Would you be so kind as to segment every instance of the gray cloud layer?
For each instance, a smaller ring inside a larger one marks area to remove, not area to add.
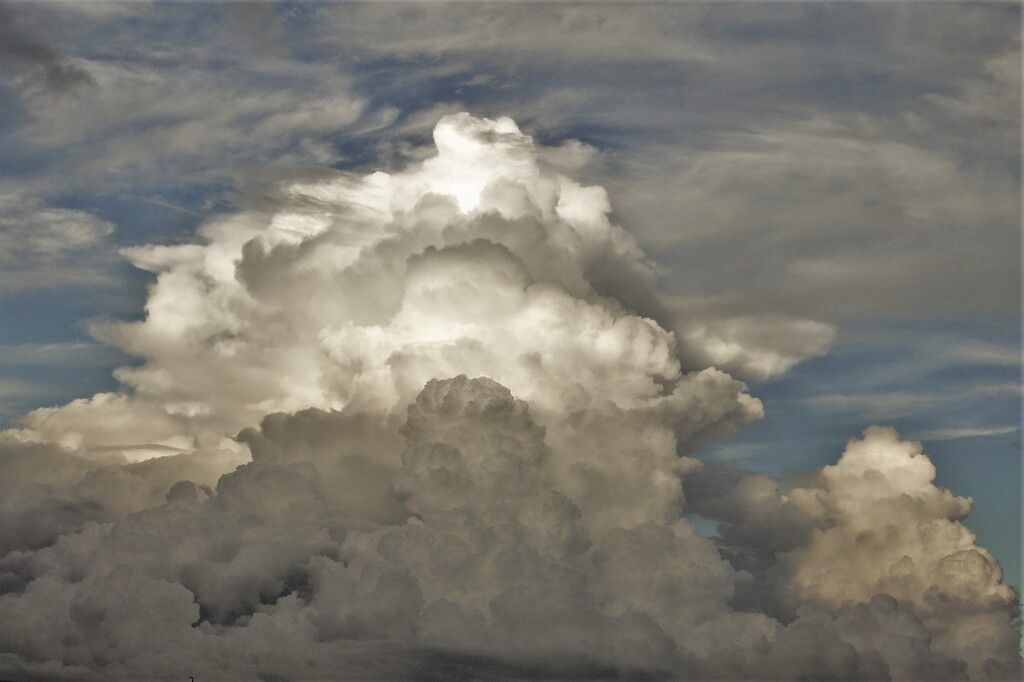
[[[463,78],[450,97],[512,114],[541,130],[582,130],[612,149],[599,173],[623,221],[634,226],[637,239],[673,271],[665,278],[672,290],[689,292],[689,304],[739,318],[763,311],[836,321],[867,316],[923,316],[970,312],[1013,314],[1020,308],[1020,73],[1019,8],[995,4],[928,4],[707,3],[579,6],[552,3],[539,8],[515,4],[429,7],[341,6],[325,11],[321,39],[379,63],[386,88],[393,63],[403,64],[397,88],[424,79]],[[427,126],[430,119],[409,119],[409,125]]]
[[[1016,595],[1001,583],[998,565],[959,522],[971,504],[931,485],[934,470],[918,446],[885,429],[872,429],[809,483],[782,492],[768,479],[737,474],[718,484],[714,471],[691,460],[660,470],[666,489],[684,485],[688,506],[725,523],[720,547],[701,537],[674,511],[637,525],[621,512],[613,523],[595,504],[609,491],[587,470],[596,453],[554,446],[524,403],[489,378],[429,381],[398,431],[378,418],[315,410],[272,416],[239,437],[251,447],[253,461],[220,478],[215,487],[176,479],[211,480],[199,456],[160,458],[129,466],[86,462],[59,448],[8,443],[4,449],[4,541],[2,613],[8,626],[1,630],[7,674],[65,677],[274,674],[286,678],[322,675],[383,678],[429,675],[534,674],[587,677],[642,673],[673,676],[1008,679],[1017,667]],[[620,478],[619,511],[646,517],[649,489],[625,502]]]
[[[529,132],[583,134],[603,149],[581,173],[608,188],[619,218],[665,271],[663,280],[678,296],[684,321],[700,310],[705,324],[681,326],[632,300],[626,302],[686,337],[713,338],[721,350],[708,359],[753,380],[787,367],[807,317],[827,324],[870,316],[1016,315],[1020,308],[1019,229],[1020,10],[1011,4],[805,4],[665,3],[636,5],[327,3],[298,6],[204,5],[187,14],[172,4],[18,5],[4,14],[10,49],[86,74],[93,84],[56,98],[32,68],[20,66],[12,87],[13,172],[3,179],[9,191],[37,195],[45,205],[67,190],[86,196],[183,191],[216,182],[231,185],[257,165],[402,165],[427,153],[423,144],[440,115],[462,110],[513,115]],[[770,338],[772,353],[743,358],[730,351],[727,331],[750,326],[766,315],[753,333]],[[821,330],[802,352],[812,355],[828,345]],[[207,211],[205,195],[186,209]]]

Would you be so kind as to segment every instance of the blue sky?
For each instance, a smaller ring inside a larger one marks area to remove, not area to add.
[[[608,188],[615,220],[635,235],[657,269],[668,318],[812,320],[835,330],[832,342],[807,341],[785,324],[759,337],[768,349],[789,348],[804,361],[768,379],[740,363],[734,370],[765,404],[766,418],[705,454],[783,478],[832,462],[867,425],[886,424],[923,441],[944,486],[975,500],[968,524],[1001,561],[1011,583],[1021,585],[1020,194],[1020,6],[1013,3],[666,4],[635,7],[504,4],[475,6],[308,4],[11,4],[2,7],[3,63],[0,90],[0,193],[4,194],[0,410],[5,424],[27,411],[117,387],[111,371],[134,360],[90,338],[90,319],[139,319],[150,279],[117,255],[123,246],[188,243],[203,220],[259,199],[268,182],[326,167],[349,170],[398,169],[419,158],[439,116],[456,111],[510,116],[545,145],[577,139],[593,149],[573,177]]]

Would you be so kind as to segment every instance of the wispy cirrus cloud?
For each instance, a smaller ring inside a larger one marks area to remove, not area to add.
[[[961,390],[940,395],[932,393],[915,393],[900,391],[869,393],[821,394],[806,400],[825,410],[840,412],[855,413],[865,419],[870,420],[882,419],[887,415],[891,418],[918,415],[945,405],[960,403],[974,398],[1000,396],[1020,398],[1023,389],[1018,383],[1000,382],[963,387]]]
[[[0,194],[0,285],[8,292],[27,289],[52,288],[71,285],[84,286],[97,286],[112,284],[111,267],[117,258],[109,238],[115,231],[114,225],[84,211],[49,206],[34,198],[21,194]]]
[[[1020,426],[1004,426],[1002,427],[964,427],[932,430],[924,431],[914,436],[922,440],[953,440],[967,438],[973,438],[1003,435],[1020,432]]]

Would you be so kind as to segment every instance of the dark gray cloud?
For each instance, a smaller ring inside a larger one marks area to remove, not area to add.
[[[0,57],[3,65],[2,72],[5,78],[13,78],[21,87],[30,89],[37,87],[49,92],[61,94],[70,92],[81,86],[95,85],[95,81],[86,69],[75,63],[20,25],[9,5],[3,2],[0,6]]]
[[[57,447],[4,443],[5,511],[5,540],[13,549],[2,558],[4,675],[64,678],[188,675],[337,676],[352,678],[501,675],[574,677],[651,675],[690,676],[1006,679],[1017,669],[1016,594],[999,583],[998,565],[959,523],[971,504],[931,485],[934,469],[915,443],[901,441],[891,430],[871,429],[833,466],[784,491],[765,479],[706,465],[681,475],[690,509],[725,522],[719,548],[677,518],[619,527],[577,503],[593,492],[565,488],[556,460],[572,455],[548,439],[526,405],[493,380],[460,378],[429,382],[409,408],[402,427],[354,414],[308,410],[292,415],[274,414],[240,436],[252,449],[253,461],[221,476],[215,488],[191,482],[210,478],[201,457],[155,459],[140,465],[89,462]],[[763,555],[760,563],[744,560],[750,551]]]

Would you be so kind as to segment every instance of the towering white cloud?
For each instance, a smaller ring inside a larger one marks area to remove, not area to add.
[[[99,327],[96,334],[145,360],[142,366],[118,370],[127,393],[101,395],[60,408],[39,410],[23,419],[25,438],[53,440],[88,451],[120,449],[132,459],[159,453],[142,445],[179,449],[232,447],[225,439],[269,412],[314,407],[375,412],[401,411],[429,378],[465,373],[492,376],[545,413],[584,409],[600,400],[621,409],[656,410],[687,399],[690,384],[720,392],[716,415],[739,426],[760,414],[760,406],[725,376],[712,373],[685,379],[674,353],[674,337],[652,320],[629,314],[615,299],[616,287],[652,286],[654,276],[630,235],[608,220],[608,199],[600,187],[584,187],[540,165],[534,144],[510,119],[486,120],[462,114],[441,119],[435,134],[439,154],[402,173],[335,177],[321,182],[284,184],[273,212],[249,210],[213,221],[202,228],[203,244],[131,248],[125,253],[135,264],[156,274],[143,321]],[[688,423],[695,435],[717,424]],[[596,269],[603,279],[600,290],[591,283]]]
[[[997,564],[959,523],[970,504],[934,487],[928,459],[889,431],[873,430],[811,484],[781,493],[770,479],[718,472],[690,456],[709,440],[730,434],[763,414],[742,383],[715,368],[686,373],[672,333],[626,301],[657,301],[653,272],[631,236],[610,221],[606,194],[556,173],[514,122],[459,115],[443,118],[434,131],[438,154],[404,171],[281,184],[269,208],[253,207],[205,224],[201,243],[130,249],[132,262],[156,274],[143,321],[102,326],[95,333],[143,360],[117,373],[124,390],[30,413],[3,438],[0,669],[5,675],[63,677],[190,675],[406,677],[421,675],[598,676],[639,673],[679,677],[999,675],[1015,670],[1014,594],[1001,584]],[[723,521],[722,543],[701,537],[683,515],[690,510]],[[813,348],[831,332],[812,326]]]

